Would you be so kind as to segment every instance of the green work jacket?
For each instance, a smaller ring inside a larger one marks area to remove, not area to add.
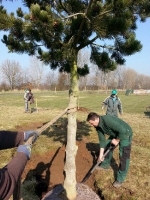
[[[97,131],[100,143],[100,148],[105,148],[106,146],[106,141],[105,134],[109,136],[113,139],[113,138],[123,140],[129,139],[130,136],[132,136],[132,130],[130,126],[124,121],[121,119],[114,116],[106,115],[102,116],[100,116],[100,121],[98,127],[96,127],[96,131]]]

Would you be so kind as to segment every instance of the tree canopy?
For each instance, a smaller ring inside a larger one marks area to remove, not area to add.
[[[22,8],[18,8],[15,14],[13,13],[8,14],[6,9],[2,6],[0,8],[0,30],[9,31],[8,35],[4,35],[2,42],[6,44],[10,52],[15,52],[19,54],[25,53],[29,55],[35,55],[42,61],[53,69],[59,68],[59,71],[65,71],[69,73],[74,59],[77,57],[78,51],[87,47],[91,49],[91,55],[90,60],[99,67],[100,70],[105,71],[114,70],[117,64],[124,64],[125,62],[124,56],[129,56],[141,50],[142,48],[140,41],[136,40],[136,36],[135,32],[137,27],[136,22],[140,19],[143,23],[150,14],[150,4],[149,0],[104,0],[106,1],[98,0],[49,0],[23,0],[23,5],[29,9],[28,13],[24,12]],[[77,69],[79,75],[86,75],[89,71],[88,66],[86,65]],[[103,45],[105,42],[108,44]]]
[[[6,44],[10,52],[15,52],[19,54],[25,53],[32,56],[35,55],[42,61],[53,69],[59,68],[59,71],[70,73],[70,79],[69,104],[67,112],[68,116],[66,156],[66,161],[64,169],[65,173],[65,177],[64,186],[68,199],[73,200],[76,198],[76,171],[75,158],[77,150],[76,141],[76,133],[77,125],[76,121],[78,90],[78,77],[83,76],[89,73],[89,69],[87,64],[83,64],[83,66],[77,66],[77,59],[79,51],[85,48],[90,48],[91,52],[90,61],[97,65],[100,70],[107,72],[116,69],[117,64],[124,64],[125,60],[124,57],[129,56],[141,50],[142,48],[140,41],[136,40],[136,36],[135,32],[137,27],[136,24],[138,19],[142,21],[146,20],[150,13],[150,0],[22,0],[23,4],[29,9],[28,13],[24,12],[22,8],[17,9],[16,14],[12,13],[8,14],[2,5],[0,8],[0,30],[8,31],[8,35],[4,35],[2,42]]]

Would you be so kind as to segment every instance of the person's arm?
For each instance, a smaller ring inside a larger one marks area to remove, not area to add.
[[[123,113],[122,104],[119,98],[118,99],[119,103],[118,104],[118,109],[121,116]]]
[[[24,140],[24,132],[22,131],[17,132],[7,131],[0,131],[0,150],[5,149],[16,147],[20,145],[21,144],[23,144]]]
[[[25,92],[24,96],[24,100],[27,100],[27,94]]]
[[[107,106],[108,102],[108,98],[110,97],[108,97],[103,101],[102,105],[102,109],[106,108],[104,107]]]
[[[100,148],[99,155],[97,162],[101,162],[105,159],[103,158],[104,152],[104,148]]]
[[[97,128],[96,131],[97,131],[99,140],[100,148],[105,148],[106,144],[106,139],[103,133]]]
[[[20,178],[26,165],[28,159],[30,159],[31,150],[31,146],[29,145],[20,145],[18,148],[17,152],[19,152],[16,155],[4,168],[0,169],[0,199],[7,200],[8,200],[13,193],[19,178]]]
[[[106,139],[104,135],[100,130],[96,129],[97,131],[99,140],[100,146],[99,156],[97,162],[103,161],[105,159],[102,158],[104,153],[104,149],[106,145]]]
[[[28,139],[34,135],[35,135],[33,143],[35,142],[38,136],[38,132],[33,130],[28,130],[30,131],[24,131],[26,132],[22,131],[17,132],[7,131],[0,131],[0,150],[5,149],[7,149],[19,146],[21,143],[22,145],[25,140],[25,143]]]

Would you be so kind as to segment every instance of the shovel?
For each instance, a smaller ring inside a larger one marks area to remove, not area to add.
[[[83,179],[81,183],[84,183],[91,175],[96,168],[102,161],[98,162],[97,163],[93,168],[92,166],[92,168],[86,175]],[[111,150],[117,147],[118,145],[117,146],[111,145],[106,151],[103,156],[103,158],[102,156],[103,160],[110,151]]]

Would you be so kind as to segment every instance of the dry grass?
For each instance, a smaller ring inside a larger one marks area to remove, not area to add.
[[[150,118],[144,114],[144,109],[148,104],[149,100],[149,96],[143,96],[143,98],[136,96],[131,96],[127,97],[123,94],[119,94],[123,104],[124,113],[121,117],[123,120],[130,124],[133,130],[133,137],[131,159],[129,171],[126,179],[122,187],[118,189],[114,189],[111,184],[114,180],[114,173],[112,169],[110,169],[106,172],[98,172],[96,175],[96,184],[104,200],[150,200],[150,191],[149,193],[150,185],[150,153],[149,149],[150,145]],[[68,98],[66,98],[67,93],[59,93],[37,92],[36,96],[38,100],[38,104],[39,112],[28,113],[24,113],[24,105],[22,95],[1,95],[0,102],[1,109],[0,110],[0,130],[26,130],[38,128],[62,112],[68,104]],[[98,139],[97,134],[94,129],[88,126],[85,121],[89,111],[95,111],[102,115],[101,106],[102,100],[106,98],[108,95],[96,93],[81,93],[80,103],[80,107],[85,107],[89,110],[86,112],[78,112],[78,122],[77,139],[81,140],[83,137],[87,142],[98,143]],[[38,153],[42,154],[49,149],[55,149],[63,143],[66,139],[66,132],[67,120],[65,114],[64,117],[59,120],[46,132],[47,137],[44,132],[37,141],[33,148],[32,153]],[[10,150],[6,150],[0,151],[1,162],[0,167],[2,167],[9,162],[9,160],[15,155],[15,148]],[[114,157],[118,165],[118,149],[115,149]],[[46,139],[49,135],[49,140]]]

